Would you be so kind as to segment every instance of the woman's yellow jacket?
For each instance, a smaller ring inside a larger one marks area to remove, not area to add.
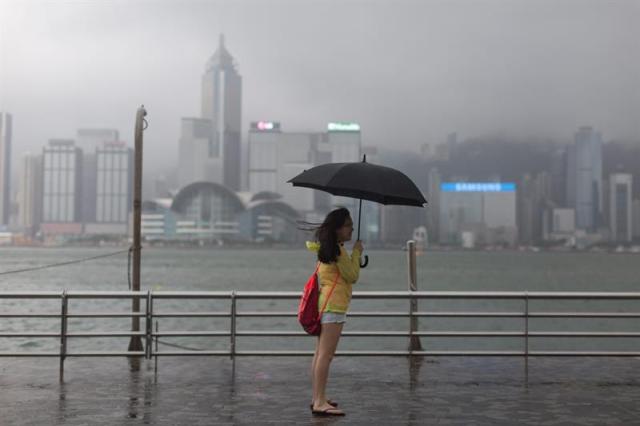
[[[340,254],[335,262],[328,264],[321,262],[318,271],[318,277],[320,285],[319,310],[321,309],[336,279],[337,272],[339,271],[339,275],[335,289],[331,295],[326,307],[325,312],[346,313],[349,306],[352,294],[352,285],[356,283],[359,277],[361,252],[354,249],[350,255],[341,243],[340,248]],[[317,242],[307,242],[307,248],[312,252],[317,253],[321,245]]]

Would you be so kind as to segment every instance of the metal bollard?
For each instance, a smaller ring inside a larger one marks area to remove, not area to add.
[[[418,318],[413,315],[418,310],[417,299],[411,298],[409,310],[410,326],[410,331],[409,351],[411,356],[413,351],[423,351],[419,336],[415,336],[414,334],[418,329]],[[417,273],[416,256],[415,241],[409,240],[407,242],[408,288],[409,291],[417,291]]]

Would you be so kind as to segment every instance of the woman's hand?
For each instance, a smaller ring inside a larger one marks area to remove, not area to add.
[[[363,251],[363,245],[361,240],[358,240],[354,243],[353,250],[358,250],[361,254]]]

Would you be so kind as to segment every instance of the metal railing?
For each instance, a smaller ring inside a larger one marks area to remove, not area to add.
[[[262,292],[240,291],[198,292],[97,292],[75,291],[45,292],[0,292],[0,299],[60,299],[60,313],[46,312],[0,312],[0,318],[56,318],[60,320],[60,332],[6,332],[0,326],[0,338],[60,338],[59,350],[47,352],[0,352],[0,357],[59,357],[61,374],[66,357],[89,357],[120,356],[154,358],[161,356],[227,356],[231,357],[264,355],[271,356],[312,356],[312,351],[280,350],[245,351],[237,350],[237,339],[253,337],[286,337],[307,336],[303,331],[275,330],[237,330],[237,319],[244,317],[295,317],[297,313],[288,311],[252,311],[238,310],[238,302],[248,300],[274,300],[299,299],[299,292]],[[530,331],[529,322],[531,318],[640,318],[640,311],[626,312],[587,312],[583,311],[561,312],[532,311],[529,303],[533,300],[640,300],[640,292],[445,292],[423,291],[365,291],[353,293],[353,299],[404,300],[411,301],[440,299],[461,300],[516,300],[521,302],[521,309],[505,311],[416,311],[412,308],[405,311],[372,311],[350,312],[348,317],[449,318],[520,318],[524,319],[522,328],[509,331],[496,330],[476,331],[421,331],[414,329],[415,323],[407,330],[385,331],[364,330],[343,332],[344,337],[397,337],[413,340],[423,337],[476,337],[481,338],[498,337],[519,338],[523,340],[521,350],[455,351],[434,351],[418,349],[411,345],[405,350],[382,351],[376,350],[338,351],[336,355],[351,356],[521,356],[525,357],[534,356],[640,356],[640,352],[632,351],[531,351],[529,337],[564,338],[639,338],[640,332],[622,331]],[[67,351],[67,339],[140,336],[145,342],[144,351]],[[144,321],[144,331],[107,331],[75,332],[68,329],[68,320],[75,318],[127,318],[138,317]],[[69,312],[69,300],[81,299],[137,299],[145,311],[133,312]],[[221,330],[159,331],[153,328],[153,322],[160,318],[229,318],[231,327]],[[157,340],[164,337],[229,337],[229,350],[158,350]],[[228,302],[228,311],[193,311],[163,312],[154,310],[154,301],[177,299],[224,300]]]

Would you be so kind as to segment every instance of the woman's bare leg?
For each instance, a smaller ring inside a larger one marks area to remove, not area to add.
[[[330,409],[339,411],[327,403],[326,392],[326,386],[328,378],[329,368],[331,362],[333,358],[342,332],[343,324],[331,323],[322,324],[322,328],[318,343],[317,356],[316,356],[313,381],[314,391],[314,410],[323,410]]]
[[[315,371],[318,355],[320,344],[320,338],[319,335],[316,341],[316,347],[311,366],[311,375],[312,397],[312,404],[316,399],[316,391],[314,383],[315,383]]]

